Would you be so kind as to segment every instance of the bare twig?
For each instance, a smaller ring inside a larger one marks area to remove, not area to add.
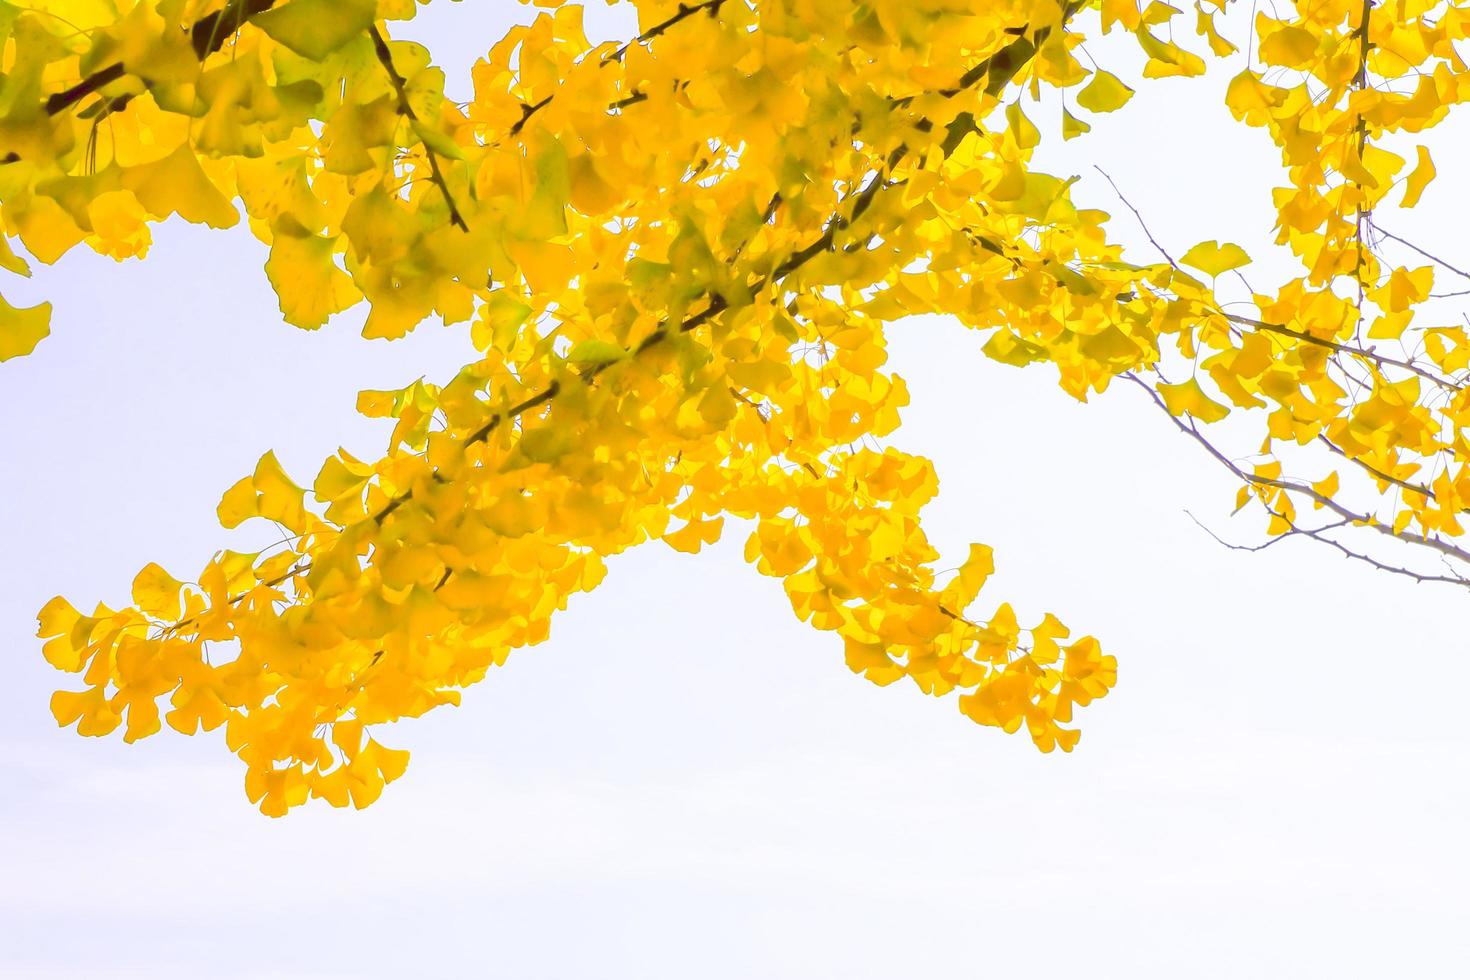
[[[1247,545],[1230,542],[1223,539],[1195,516],[1192,512],[1185,510],[1186,516],[1218,544],[1230,550],[1255,553],[1266,550],[1284,540],[1291,535],[1302,533],[1299,529],[1294,528],[1287,533],[1267,540],[1255,545]],[[1330,527],[1341,526],[1347,522],[1338,522]]]
[[[1106,179],[1120,200],[1134,215],[1148,240],[1164,257],[1173,268],[1178,269],[1178,265],[1167,250],[1155,239],[1140,212],[1123,194],[1109,174],[1099,166],[1093,165],[1095,169]]]
[[[1416,245],[1390,232],[1375,223],[1374,230],[1383,236],[1401,244],[1414,252],[1463,278],[1470,279],[1470,272],[1467,272],[1428,252]],[[1452,295],[1461,295],[1457,293]]]
[[[1447,576],[1421,573],[1405,567],[1388,564],[1366,554],[1352,550],[1337,540],[1328,536],[1323,532],[1343,525],[1344,521],[1316,529],[1302,528],[1289,517],[1269,507],[1267,511],[1288,525],[1288,533],[1274,540],[1281,540],[1290,535],[1299,535],[1328,546],[1340,552],[1345,558],[1365,563],[1378,570],[1410,578],[1419,583],[1436,582],[1470,588],[1470,580],[1454,574]]]

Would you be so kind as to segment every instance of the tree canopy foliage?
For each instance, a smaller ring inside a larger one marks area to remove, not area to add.
[[[145,566],[127,608],[82,612],[58,597],[39,614],[46,659],[82,683],[53,697],[54,715],[83,734],[145,738],[166,723],[185,733],[218,728],[247,767],[246,793],[272,815],[317,796],[334,805],[371,803],[407,763],[368,729],[452,702],[515,649],[544,640],[553,614],[603,579],[605,558],[654,539],[690,553],[719,538],[729,517],[755,522],[744,552],[761,573],[781,578],[797,616],[840,637],[848,666],[879,685],[906,679],[982,724],[1027,733],[1044,752],[1076,744],[1073,713],[1113,688],[1115,659],[1056,619],[978,598],[992,569],[990,549],[975,544],[958,570],[942,573],[919,514],[938,486],[931,462],[888,444],[909,394],[885,365],[886,327],[910,314],[946,314],[976,331],[985,355],[1007,365],[1047,364],[1074,397],[1133,382],[1240,482],[1238,506],[1260,509],[1269,539],[1304,535],[1391,572],[1465,585],[1460,516],[1470,492],[1466,328],[1438,318],[1436,285],[1463,272],[1380,229],[1374,215],[1417,204],[1436,172],[1426,135],[1470,89],[1458,44],[1470,31],[1470,9],[1460,2],[1332,0],[1246,12],[1224,0],[1195,0],[1187,11],[1156,0],[635,0],[639,33],[624,43],[588,43],[579,6],[556,4],[493,44],[473,69],[469,101],[453,102],[428,49],[391,36],[415,0],[5,0],[0,3],[0,266],[20,274],[81,244],[121,260],[146,254],[153,224],[173,216],[223,229],[241,221],[270,248],[265,270],[287,322],[307,329],[364,302],[366,338],[398,338],[429,318],[465,325],[481,355],[451,379],[359,395],[358,410],[392,425],[381,459],[335,453],[304,486],[267,453],[218,505],[224,527],[263,517],[287,535],[261,553],[217,552],[191,580]],[[1092,61],[1085,42],[1106,33],[1129,39],[1148,83],[1230,64],[1229,113],[1279,146],[1287,181],[1269,192],[1298,272],[1278,285],[1235,287],[1252,260],[1240,245],[1213,240],[1126,260],[1105,212],[1074,202],[1074,181],[1033,167],[1044,104],[1062,103],[1059,139],[1079,137],[1134,94],[1119,73]],[[0,301],[0,358],[26,354],[47,334],[50,304],[20,310]],[[1240,417],[1260,449],[1245,461],[1211,442],[1206,425]]]

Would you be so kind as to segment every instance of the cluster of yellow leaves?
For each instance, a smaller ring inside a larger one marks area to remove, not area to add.
[[[1428,577],[1462,584],[1467,553],[1450,540],[1463,530],[1457,518],[1470,491],[1469,446],[1462,435],[1470,407],[1463,374],[1470,361],[1470,337],[1462,325],[1433,323],[1435,274],[1466,275],[1378,227],[1382,214],[1417,206],[1436,170],[1424,135],[1470,96],[1470,72],[1455,45],[1470,36],[1470,8],[1458,3],[1331,1],[1253,14],[1258,61],[1233,76],[1226,103],[1237,120],[1265,131],[1280,149],[1289,184],[1271,191],[1278,216],[1276,241],[1299,260],[1303,273],[1272,292],[1251,293],[1254,315],[1228,314],[1205,286],[1173,272],[1172,293],[1207,315],[1182,329],[1177,349],[1193,363],[1190,381],[1154,386],[1171,413],[1211,423],[1235,409],[1261,409],[1268,413],[1256,464],[1229,464],[1244,481],[1239,503],[1258,498],[1269,514],[1271,534],[1315,532],[1297,516],[1297,502],[1330,512],[1338,525],[1422,547],[1455,563],[1457,571]],[[1211,242],[1191,250],[1181,261],[1214,277],[1244,266],[1249,259],[1239,247]],[[1303,455],[1302,446],[1329,452],[1327,475],[1316,479],[1284,473],[1283,464],[1321,471],[1322,461]],[[1338,466],[1344,463],[1366,495],[1348,496]],[[1399,266],[1384,257],[1395,244],[1406,248],[1407,263]]]
[[[1461,14],[1430,22],[1412,2],[1369,26],[1375,72],[1421,73],[1428,95],[1394,99],[1363,86],[1347,4],[1330,1],[1296,22],[1260,19],[1260,57],[1314,81],[1279,89],[1249,70],[1231,86],[1231,110],[1282,143],[1294,185],[1279,198],[1282,235],[1311,271],[1275,297],[1258,296],[1260,321],[1226,318],[1209,287],[1176,264],[1129,264],[1105,233],[1106,213],[1073,204],[1072,183],[1030,166],[1041,135],[1019,96],[1063,89],[1084,115],[1121,109],[1133,90],[1075,55],[1090,29],[1127,31],[1144,54],[1144,78],[1199,75],[1206,62],[1173,40],[1175,7],[1132,0],[867,0],[637,0],[640,35],[625,44],[588,44],[577,5],[559,5],[495,43],[472,71],[473,98],[454,104],[423,47],[387,38],[385,22],[412,16],[412,0],[55,0],[22,7],[0,0],[0,220],[34,258],[50,262],[79,242],[120,259],[147,251],[150,224],[173,215],[223,228],[244,216],[271,251],[266,270],[287,321],[308,329],[365,300],[367,337],[396,338],[429,317],[466,324],[482,355],[446,384],[361,393],[359,410],[394,424],[388,453],[368,462],[340,452],[303,488],[269,455],[220,502],[222,524],[269,518],[291,532],[285,546],[259,554],[219,553],[188,583],[150,565],[135,581],[132,606],[84,615],[59,598],[41,613],[46,658],[87,685],[55,696],[55,715],[84,734],[150,735],[164,720],[181,732],[218,728],[247,766],[247,793],[272,815],[315,796],[337,805],[370,803],[406,762],[365,730],[451,702],[516,649],[545,639],[552,615],[604,577],[604,558],[655,538],[689,553],[719,538],[729,517],[755,521],[746,558],[783,582],[797,616],[841,636],[849,667],[881,685],[906,677],[980,723],[1028,733],[1043,750],[1076,744],[1071,710],[1107,693],[1117,678],[1114,659],[1049,615],[1027,629],[1003,602],[981,620],[969,613],[991,568],[982,546],[945,582],[918,518],[938,484],[929,462],[875,442],[895,430],[908,391],[885,367],[885,325],[913,313],[946,313],[985,334],[984,353],[1008,365],[1050,362],[1078,398],[1160,362],[1169,336],[1218,388],[1156,382],[1168,410],[1206,422],[1272,398],[1271,436],[1305,441],[1325,432],[1355,458],[1395,475],[1401,447],[1436,448],[1422,391],[1374,362],[1373,398],[1348,406],[1327,361],[1345,350],[1358,309],[1331,291],[1334,275],[1356,275],[1391,326],[1429,291],[1427,274],[1399,269],[1378,285],[1359,228],[1397,171],[1366,133],[1430,126],[1462,89]],[[27,352],[44,333],[47,311],[0,304],[0,357]],[[1239,246],[1210,241],[1187,251],[1181,262],[1213,278],[1249,262]],[[1441,330],[1430,350],[1444,373],[1465,368],[1465,335]],[[1212,58],[1233,53],[1203,2],[1195,22]],[[1461,489],[1455,476],[1435,512],[1446,527]],[[1423,150],[1408,190],[1417,199],[1433,170]],[[1068,109],[1062,135],[1077,137],[1092,125]],[[1256,490],[1285,495],[1280,479],[1261,477]],[[26,271],[6,242],[0,266]]]

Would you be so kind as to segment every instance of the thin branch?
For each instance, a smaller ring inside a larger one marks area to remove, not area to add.
[[[1186,516],[1217,543],[1230,550],[1254,553],[1264,551],[1293,535],[1304,534],[1308,532],[1294,525],[1287,533],[1274,537],[1255,545],[1247,545],[1226,541],[1201,521],[1192,512],[1185,510]],[[1347,525],[1348,521],[1339,521],[1315,530],[1319,533]]]
[[[1281,325],[1214,309],[1213,313],[1233,323],[1293,338],[1365,359],[1381,366],[1390,366],[1409,371],[1440,387],[1457,391],[1462,390],[1464,385],[1438,375],[1412,362],[1386,356],[1372,349],[1344,344],[1319,337]]]
[[[1470,279],[1470,273],[1463,270],[1430,253],[1408,241],[1387,231],[1375,223],[1374,228],[1379,234],[1396,242],[1463,278]]]
[[[1424,574],[1404,567],[1387,564],[1365,554],[1354,551],[1335,539],[1327,536],[1327,532],[1348,526],[1350,522],[1342,520],[1317,528],[1304,528],[1279,511],[1267,506],[1268,513],[1286,523],[1289,531],[1256,545],[1246,545],[1229,542],[1223,539],[1189,512],[1185,512],[1195,524],[1219,544],[1230,550],[1255,553],[1265,550],[1293,536],[1301,536],[1331,547],[1340,552],[1344,557],[1366,563],[1378,570],[1411,578],[1419,583],[1438,582],[1470,588],[1470,580],[1452,574],[1448,576]]]
[[[127,73],[122,62],[116,62],[91,74],[76,85],[61,92],[55,93],[46,99],[45,108],[48,115],[55,116],[94,92],[123,77]]]
[[[1178,265],[1167,250],[1155,239],[1140,212],[1123,194],[1109,174],[1099,166],[1093,165],[1095,169],[1106,179],[1119,199],[1134,215],[1148,240],[1164,257],[1173,268],[1178,269]]]
[[[275,0],[231,0],[224,8],[199,19],[188,30],[196,57],[201,61],[221,47],[229,32],[218,29],[225,24],[234,24],[236,28],[242,23],[274,6]],[[54,116],[64,111],[90,94],[123,77],[127,70],[123,62],[115,62],[93,72],[80,82],[47,98],[44,107],[48,115]]]
[[[708,12],[713,19],[727,0],[705,0],[705,2],[694,4],[679,3],[676,13],[665,20],[651,27],[646,31],[622,45],[602,59],[601,64],[604,65],[621,60],[633,46],[644,44],[661,35],[680,22],[701,12]]]
[[[369,29],[376,56],[388,75],[397,95],[399,113],[411,122],[420,122],[410,103],[406,87],[406,80],[397,72],[386,39],[374,23]],[[468,233],[468,226],[458,209],[444,176],[436,152],[421,136],[421,141],[429,162],[432,180],[440,189],[449,210],[451,223]]]
[[[1418,583],[1435,582],[1456,585],[1463,588],[1470,588],[1470,580],[1452,573],[1448,576],[1425,574],[1405,567],[1387,564],[1371,556],[1351,549],[1322,532],[1341,525],[1335,524],[1319,529],[1302,528],[1284,514],[1268,507],[1267,511],[1288,525],[1289,531],[1275,540],[1281,540],[1293,534],[1297,534],[1333,548],[1342,554],[1345,558],[1366,563],[1377,570],[1411,578]]]
[[[1133,372],[1126,372],[1121,376],[1141,387],[1179,430],[1193,439],[1221,464],[1245,483],[1288,491],[1299,494],[1317,503],[1353,524],[1367,527],[1395,540],[1428,548],[1466,564],[1470,564],[1470,553],[1443,541],[1406,530],[1399,531],[1370,515],[1353,512],[1326,495],[1305,484],[1290,480],[1262,477],[1245,471],[1206,439],[1194,426],[1186,424],[1170,411],[1160,395],[1146,382]]]
[[[1356,195],[1354,235],[1355,251],[1355,261],[1354,274],[1357,287],[1357,313],[1358,327],[1354,329],[1360,329],[1365,293],[1363,271],[1365,259],[1363,189],[1360,181],[1355,181]],[[1369,88],[1368,59],[1371,48],[1370,29],[1373,0],[1363,0],[1359,24],[1353,34],[1359,39],[1358,64],[1353,83],[1360,94]],[[1356,124],[1357,158],[1360,168],[1368,143],[1368,128],[1366,115],[1360,107]]]
[[[522,116],[510,128],[509,135],[513,137],[519,134],[531,117],[552,102],[555,94],[547,96],[534,104],[521,103]]]
[[[259,582],[249,590],[227,597],[226,605],[233,606],[247,598],[257,588],[273,588],[284,583],[295,576],[308,573],[311,569],[311,562],[307,561],[303,564],[294,565],[285,572],[267,581]],[[160,635],[167,636],[197,622],[197,617],[190,617],[165,626]]]
[[[1430,499],[1436,499],[1436,494],[1432,489],[1400,479],[1390,475],[1359,458],[1351,456],[1344,450],[1332,441],[1324,434],[1319,434],[1318,439],[1328,447],[1334,453],[1355,464],[1377,479],[1396,485],[1403,489],[1422,495]]]
[[[701,12],[708,11],[711,17],[717,15],[719,10],[729,0],[707,0],[701,3],[691,5],[680,3],[676,13],[625,43],[599,60],[599,67],[604,67],[615,62],[620,62],[633,46],[644,44],[661,35],[680,22]],[[507,135],[513,138],[520,134],[532,117],[553,102],[557,93],[551,93],[535,103],[521,103],[522,116],[509,129]],[[646,100],[647,93],[636,92],[611,104],[609,109],[621,109]]]

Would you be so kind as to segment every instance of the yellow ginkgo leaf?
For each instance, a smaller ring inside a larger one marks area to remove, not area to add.
[[[152,616],[167,621],[177,620],[182,614],[181,590],[184,585],[156,563],[150,563],[137,574],[132,585],[132,599],[138,608]]]
[[[1093,112],[1105,113],[1114,111],[1123,107],[1132,98],[1133,90],[1108,71],[1098,70],[1093,76],[1090,82],[1078,92],[1076,99],[1078,105]]]
[[[273,452],[268,452],[261,457],[251,480],[259,496],[259,514],[268,519],[277,521],[292,529],[303,529],[308,519],[303,504],[305,491],[290,480]]]
[[[0,234],[0,268],[24,277],[29,277],[31,273],[28,263],[22,258],[16,255],[7,236]]]
[[[1232,243],[1222,243],[1212,240],[1197,244],[1183,254],[1180,261],[1194,268],[1199,269],[1212,276],[1218,276],[1227,271],[1249,265],[1250,258],[1241,247]]]
[[[315,61],[322,61],[330,54],[364,33],[373,22],[376,12],[376,0],[292,0],[285,4],[255,16],[251,22],[280,43],[298,54]]]
[[[971,544],[968,557],[958,570],[954,579],[945,591],[944,597],[957,607],[951,612],[960,613],[974,600],[989,577],[994,571],[993,551],[991,547],[981,544]]]
[[[1194,418],[1207,423],[1218,421],[1226,417],[1229,411],[1227,407],[1210,399],[1204,392],[1196,379],[1192,378],[1182,384],[1158,384],[1157,389],[1171,414],[1178,416],[1187,414]]]
[[[218,228],[231,227],[239,221],[238,212],[210,180],[201,166],[192,148],[185,143],[162,159],[127,169],[122,178],[123,186],[132,192],[151,216],[160,220],[176,213],[189,222],[206,224]]]
[[[373,474],[372,467],[361,462],[344,449],[339,449],[338,454],[327,458],[313,484],[314,497],[325,504],[360,490]]]
[[[1418,203],[1426,187],[1436,176],[1437,172],[1427,147],[1420,145],[1416,147],[1417,161],[1415,168],[1406,178],[1404,196],[1399,205],[1404,208],[1412,208]]]
[[[1434,277],[1434,267],[1426,265],[1412,270],[1399,267],[1394,268],[1387,283],[1371,292],[1372,298],[1389,313],[1403,312],[1426,299],[1433,287]]]
[[[1196,29],[1197,33],[1206,38],[1213,53],[1218,57],[1226,57],[1238,50],[1235,45],[1221,36],[1214,26],[1212,13],[1207,13],[1202,6],[1197,6],[1197,14]]]
[[[293,483],[285,473],[273,452],[268,452],[261,457],[253,474],[240,480],[226,492],[217,509],[217,514],[224,528],[232,528],[251,517],[259,516],[276,521],[293,530],[303,530],[308,520],[308,515],[304,507],[304,490]]]
[[[1063,108],[1062,132],[1064,140],[1070,140],[1090,131],[1092,126],[1084,121],[1079,119]]]
[[[1204,73],[1205,65],[1201,58],[1171,42],[1161,41],[1145,28],[1135,32],[1140,46],[1149,57],[1142,72],[1144,78],[1183,77],[1194,77]]]
[[[1251,125],[1260,125],[1270,117],[1270,112],[1286,98],[1287,91],[1265,83],[1256,73],[1246,69],[1235,76],[1228,85],[1225,101],[1233,116],[1239,121],[1245,121]]]
[[[624,200],[624,193],[606,180],[592,154],[585,153],[572,158],[569,163],[570,185],[570,204],[586,215],[596,215],[611,210]]]
[[[10,305],[4,298],[0,296],[0,361],[29,354],[42,339],[49,335],[51,303],[43,303],[27,308],[17,308]]]
[[[281,311],[288,324],[307,329],[316,329],[323,325],[330,316],[355,304],[363,297],[350,278],[336,265],[333,255],[333,240],[313,234],[298,226],[277,228],[265,268],[268,278],[277,294]]]
[[[593,365],[613,362],[627,358],[630,352],[618,344],[609,341],[595,338],[580,341],[568,352],[568,360],[576,364]]]
[[[1338,472],[1334,470],[1321,480],[1313,482],[1311,486],[1314,492],[1324,497],[1331,498],[1337,494],[1340,486],[1340,480]],[[1315,502],[1315,507],[1319,508],[1323,505],[1319,502]]]
[[[1263,37],[1259,46],[1260,57],[1267,64],[1297,69],[1304,67],[1315,59],[1318,48],[1318,37],[1311,32],[1298,26],[1285,26]]]
[[[247,519],[258,515],[259,511],[256,492],[249,476],[239,480],[226,491],[217,507],[217,516],[222,526],[227,529],[234,528]]]
[[[1023,149],[1031,149],[1040,144],[1041,136],[1035,125],[1025,116],[1018,101],[1008,104],[1005,110],[1005,114],[1008,124],[1008,128],[1019,147]]]
[[[713,543],[719,539],[724,523],[724,517],[717,517],[712,520],[696,519],[690,520],[684,527],[663,536],[664,542],[676,550],[687,553],[697,553],[704,545]]]

